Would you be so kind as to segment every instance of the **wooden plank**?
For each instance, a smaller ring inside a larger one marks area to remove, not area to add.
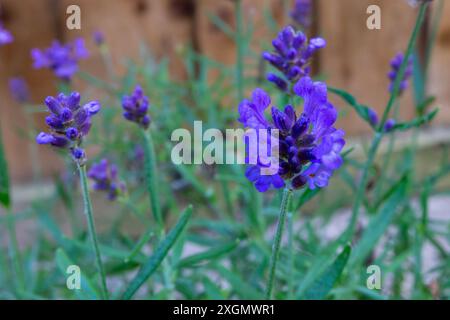
[[[434,49],[430,66],[428,89],[429,93],[438,97],[435,104],[441,109],[435,122],[441,124],[450,124],[450,55],[450,19],[447,18],[450,16],[450,1],[444,0],[444,4],[440,26],[436,41],[436,45]],[[438,8],[437,3],[434,4],[436,11]]]
[[[0,47],[0,98],[0,117],[11,176],[16,181],[22,181],[31,177],[31,161],[38,161],[31,158],[29,145],[36,143],[25,138],[18,132],[27,130],[23,109],[11,98],[8,87],[8,78],[15,76],[23,76],[29,85],[34,103],[41,103],[47,95],[56,93],[53,87],[53,77],[48,70],[37,71],[32,69],[30,50],[35,47],[39,47],[50,42],[55,37],[51,12],[51,1],[44,1],[24,0],[20,1],[10,0],[2,0],[1,5],[2,15],[6,28],[12,32],[15,38],[14,42],[6,46]],[[47,148],[39,148],[39,162],[48,164],[43,168],[44,173],[49,174],[55,172],[61,168],[55,154]],[[34,116],[35,124],[41,124],[42,130],[44,121],[44,114]]]
[[[342,0],[338,1],[328,0],[318,0],[318,6],[320,21],[318,22],[319,32],[328,42],[327,48],[320,52],[320,70],[329,85],[347,90],[356,96],[360,102],[372,106],[380,114],[384,109],[389,97],[388,89],[389,81],[387,77],[390,67],[389,62],[397,52],[405,50],[412,29],[414,24],[417,11],[411,8],[406,1],[378,0]],[[360,134],[368,132],[369,128],[366,124],[359,120],[355,113],[351,112],[340,120],[340,125],[350,134]],[[370,30],[366,27],[367,7],[373,4],[378,5],[382,12],[382,30]],[[412,91],[408,90],[401,99],[401,115],[404,119],[411,118],[414,113]],[[345,104],[340,100],[333,98],[336,106],[340,107]]]
[[[55,78],[49,70],[33,70],[30,55],[31,48],[47,48],[53,39],[58,38],[64,42],[80,36],[84,38],[91,55],[87,60],[81,62],[81,68],[102,78],[107,74],[99,52],[92,40],[92,34],[96,29],[104,32],[112,57],[115,71],[120,74],[125,72],[124,61],[129,58],[139,63],[140,54],[139,50],[142,43],[148,46],[157,59],[169,58],[172,77],[182,79],[185,73],[182,67],[180,49],[191,41],[194,13],[189,5],[190,0],[118,0],[114,1],[106,0],[89,1],[85,0],[24,0],[20,1],[10,0],[2,0],[5,26],[15,35],[15,43],[0,48],[0,81],[4,84],[0,88],[0,96],[3,97],[0,111],[8,159],[11,164],[11,173],[14,180],[23,180],[31,176],[30,156],[26,155],[28,142],[17,135],[17,129],[25,129],[23,111],[11,100],[8,90],[7,81],[9,77],[20,75],[25,77],[31,87],[34,103],[41,104],[46,95],[56,95]],[[72,4],[80,5],[81,11],[82,30],[67,30],[66,25],[66,8]],[[53,152],[47,148],[38,148],[46,174],[55,173],[61,168]],[[44,114],[39,114],[35,119],[37,124],[44,130]],[[75,88],[83,90],[87,85],[75,80]]]
[[[218,17],[228,25],[232,31],[236,30],[235,7],[233,1],[225,0],[219,0],[215,1],[207,0],[198,0],[196,14],[196,35],[199,45],[199,51],[203,54],[212,59],[228,65],[234,64],[236,60],[236,49],[235,42],[211,21],[210,17],[214,16]],[[276,23],[280,25],[286,21],[284,14],[283,0],[243,0],[242,6],[243,12],[244,28],[247,29],[251,23],[254,29],[254,33],[250,47],[254,52],[259,53],[264,45],[267,46],[275,35],[270,29],[266,22],[267,18],[264,15],[264,8],[268,9]],[[258,70],[246,70],[247,73]],[[212,80],[218,73],[213,73]]]
[[[111,52],[115,71],[121,73],[125,72],[124,61],[129,58],[135,61],[139,61],[140,55],[139,51],[142,45],[147,46],[156,59],[169,58],[171,75],[176,78],[181,78],[185,75],[179,53],[182,47],[187,45],[191,41],[193,22],[193,1],[187,0],[161,0],[157,1],[147,0],[99,0],[95,1],[85,0],[63,0],[59,2],[57,15],[60,19],[59,23],[65,38],[70,39],[80,36],[86,39],[93,55],[90,59],[83,62],[81,66],[88,70],[99,71],[100,53],[93,48],[92,35],[94,31],[98,30],[104,33],[106,40]],[[69,4],[75,4],[80,6],[82,14],[82,30],[68,30],[64,28],[65,22],[65,10]]]

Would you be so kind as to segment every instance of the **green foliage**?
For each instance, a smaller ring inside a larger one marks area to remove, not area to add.
[[[123,295],[123,299],[130,299],[148,278],[153,274],[164,259],[173,245],[174,245],[178,238],[181,233],[186,226],[192,213],[192,206],[189,206],[182,214],[178,222],[172,230],[168,234],[166,238],[162,240],[153,254],[143,265],[135,277],[130,283]]]
[[[5,208],[9,208],[10,204],[10,199],[9,180],[8,169],[6,159],[6,155],[4,150],[1,132],[0,131],[0,204],[4,206]],[[0,130],[1,131],[1,127]]]

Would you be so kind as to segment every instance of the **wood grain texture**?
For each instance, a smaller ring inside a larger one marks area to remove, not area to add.
[[[53,77],[49,71],[36,71],[32,69],[32,62],[30,56],[30,49],[49,44],[56,35],[54,31],[54,22],[51,12],[52,1],[46,0],[39,1],[29,0],[16,1],[12,0],[2,0],[0,6],[5,27],[11,31],[15,38],[13,43],[0,48],[0,119],[11,177],[16,181],[27,180],[31,175],[31,161],[38,161],[31,158],[29,145],[34,142],[31,137],[27,139],[23,135],[28,129],[25,122],[24,111],[10,96],[8,86],[8,78],[15,76],[23,76],[31,87],[32,102],[39,103],[49,94],[55,94],[53,83]],[[39,163],[47,163],[51,165],[42,167],[45,174],[56,172],[60,167],[55,159],[55,154],[47,148],[39,148]],[[35,125],[44,124],[44,115],[38,114],[33,117]]]
[[[408,6],[407,1],[377,0],[342,0],[338,1],[330,0],[318,0],[319,34],[327,40],[327,48],[320,53],[320,70],[329,85],[343,89],[358,97],[359,101],[372,107],[380,113],[384,110],[389,95],[388,90],[389,81],[387,77],[390,67],[389,62],[397,52],[405,50],[409,36],[414,25],[417,11]],[[360,120],[354,112],[350,111],[340,122],[349,134],[359,134],[367,132],[368,126]],[[366,26],[366,21],[368,17],[366,13],[367,7],[372,4],[376,4],[382,9],[382,30],[369,30]],[[414,111],[413,100],[410,89],[401,100],[401,115],[403,119],[412,118]],[[340,100],[333,98],[333,100],[339,108],[345,104]]]
[[[440,109],[440,112],[437,117],[436,123],[443,124],[450,124],[450,18],[450,1],[444,0],[444,4],[440,26],[436,41],[436,45],[434,49],[430,66],[428,89],[429,93],[437,97],[436,104]]]
[[[23,111],[10,97],[6,83],[10,77],[20,75],[25,77],[31,89],[34,104],[42,103],[46,95],[56,95],[55,78],[49,70],[33,70],[29,51],[35,47],[46,48],[54,38],[67,41],[79,36],[84,37],[92,56],[81,64],[81,68],[107,80],[107,73],[99,52],[92,40],[92,32],[100,29],[104,34],[112,55],[114,71],[120,74],[125,72],[125,60],[130,59],[140,63],[140,47],[147,46],[157,59],[167,58],[170,62],[171,77],[182,79],[186,76],[182,61],[182,48],[191,43],[196,50],[210,58],[231,66],[236,60],[236,49],[233,41],[211,22],[209,15],[216,15],[226,22],[234,31],[236,27],[233,0],[15,0],[0,0],[0,18],[15,37],[15,43],[0,48],[0,119],[13,178],[18,181],[30,177],[32,159],[28,153],[27,142],[18,132],[25,129]],[[316,59],[319,73],[330,85],[347,90],[356,96],[360,102],[371,106],[381,113],[388,99],[388,81],[389,61],[397,52],[405,49],[417,12],[402,0],[313,0],[316,8],[314,34],[326,37],[328,45]],[[442,21],[430,69],[429,93],[437,95],[437,103],[441,108],[437,123],[450,124],[450,66],[450,5],[449,0],[444,0],[445,4]],[[263,48],[269,48],[271,40],[277,32],[267,24],[263,9],[266,5],[279,27],[288,22],[283,4],[294,0],[243,0],[243,13],[246,27],[254,25],[254,37],[249,45],[254,54],[260,54]],[[66,9],[69,4],[80,5],[82,13],[82,30],[70,31],[65,27]],[[339,123],[350,134],[367,133],[369,128],[349,109],[348,113]],[[367,7],[372,4],[378,4],[382,10],[382,29],[371,31],[366,28]],[[39,157],[49,175],[61,169],[50,148],[39,148]],[[411,118],[414,112],[411,90],[401,100],[401,114],[404,119]],[[43,114],[34,116],[35,124],[43,127]],[[246,73],[256,73],[256,67],[246,64]],[[337,107],[344,108],[344,102],[332,97]],[[77,80],[76,84],[80,90],[89,89]],[[212,82],[217,75],[217,70],[210,75]]]

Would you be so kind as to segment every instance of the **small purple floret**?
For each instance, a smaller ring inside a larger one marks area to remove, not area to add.
[[[84,44],[84,40],[81,38],[77,38],[73,42],[62,45],[59,41],[54,41],[50,47],[44,50],[38,49],[34,49],[30,52],[34,62],[33,65],[34,69],[47,68],[52,70],[58,78],[69,81],[78,70],[79,61],[88,57],[88,52]]]
[[[88,177],[94,181],[94,184],[93,188],[98,191],[103,191],[107,192],[108,199],[112,201],[116,199],[121,193],[125,192],[125,184],[118,179],[118,170],[116,164],[110,164],[107,159],[102,159],[101,161],[92,165],[88,173]]]
[[[149,115],[147,114],[149,106],[149,101],[148,97],[144,95],[142,88],[138,84],[135,89],[131,95],[127,95],[123,96],[122,100],[123,116],[126,120],[137,123],[141,128],[146,129],[149,127],[151,120]]]
[[[85,163],[85,153],[81,146],[83,138],[88,134],[91,127],[91,117],[100,111],[100,104],[96,101],[92,101],[80,106],[80,94],[74,91],[68,96],[61,93],[56,97],[49,96],[45,99],[45,103],[50,113],[46,118],[46,123],[49,128],[50,132],[40,132],[36,138],[37,144],[47,144],[59,148],[69,149],[74,159],[80,164]]]
[[[279,168],[276,174],[264,175],[260,172],[266,168],[258,158],[257,165],[253,164],[246,170],[246,177],[254,184],[258,191],[264,192],[273,188],[278,189],[284,187],[287,182],[294,190],[307,186],[311,189],[327,187],[330,176],[343,164],[341,153],[345,144],[344,131],[334,127],[337,117],[337,109],[328,101],[326,84],[319,82],[314,82],[308,77],[303,77],[293,88],[294,93],[304,99],[303,113],[297,115],[292,105],[286,105],[282,111],[275,107],[271,107],[271,121],[266,119],[265,112],[271,104],[270,96],[261,89],[256,89],[253,93],[251,100],[244,100],[239,106],[239,120],[246,128],[267,130],[269,136],[274,128],[279,130]],[[246,159],[258,151],[259,146],[247,145]],[[270,144],[270,138],[267,142],[258,140],[259,144],[263,143]]]

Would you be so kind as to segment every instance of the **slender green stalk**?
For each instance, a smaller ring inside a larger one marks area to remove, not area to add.
[[[394,151],[394,149],[396,141],[396,137],[395,133],[393,133],[389,136],[389,140],[387,150],[385,155],[383,156],[384,160],[382,163],[381,168],[382,168],[375,191],[376,198],[378,199],[383,189],[384,183],[386,179],[387,176],[389,176],[389,166],[391,161],[391,157]],[[395,104],[394,109],[394,118],[397,122],[398,121],[399,115],[399,109],[400,105],[398,100]]]
[[[146,177],[147,189],[149,196],[150,206],[152,210],[153,216],[158,227],[159,233],[159,237],[163,236],[164,226],[161,211],[160,203],[158,193],[157,194],[156,160],[153,141],[151,134],[149,130],[141,130],[145,140],[144,149],[146,159],[145,164],[145,171]]]
[[[276,266],[278,261],[279,255],[279,249],[280,249],[283,232],[286,216],[288,209],[290,200],[292,193],[291,189],[286,188],[283,193],[282,203],[281,204],[278,223],[276,232],[272,248],[272,252],[270,262],[269,277],[266,294],[266,299],[270,300],[272,297],[272,292],[275,276]]]
[[[288,222],[288,260],[288,279],[293,279],[294,267],[294,248],[293,244],[294,240],[293,233],[294,232],[293,227],[293,215],[290,207],[288,210],[287,218]],[[294,281],[289,281],[288,286],[288,299],[293,299],[294,297]]]
[[[86,169],[85,165],[78,165],[83,196],[84,204],[84,212],[87,219],[88,229],[90,236],[95,255],[97,267],[101,278],[101,283],[102,295],[104,299],[109,299],[108,292],[103,264],[101,258],[95,225],[91,200],[90,198],[87,180]]]
[[[388,118],[395,101],[399,95],[401,83],[408,65],[408,61],[415,47],[418,36],[421,28],[424,21],[426,10],[428,6],[428,3],[422,3],[420,9],[413,32],[409,41],[407,49],[402,63],[394,83],[393,89],[390,98],[386,107],[383,114],[382,119],[379,126],[378,131],[383,131],[384,126]]]
[[[427,83],[429,67],[433,50],[437,37],[439,30],[439,28],[443,13],[444,0],[439,0],[435,11],[435,15],[430,31],[428,35],[428,41],[426,45],[425,53],[424,72],[424,83]]]
[[[244,30],[243,26],[242,5],[242,0],[236,0],[235,3],[236,25],[235,42],[236,40],[236,57],[237,55],[236,64],[236,73],[237,95],[238,101],[242,101],[244,96],[244,66],[245,44],[243,38],[243,34]]]
[[[7,227],[8,232],[10,241],[10,253],[11,259],[16,277],[17,292],[25,292],[25,284],[24,277],[23,266],[18,243],[16,231],[16,227],[15,218],[13,213],[11,209],[9,208],[6,213]]]
[[[398,97],[401,81],[407,68],[408,60],[412,53],[415,46],[418,35],[424,21],[427,5],[427,3],[422,3],[420,9],[416,22],[416,23],[410,39],[408,45],[403,61],[394,83],[393,89],[379,125],[372,141],[367,160],[363,169],[362,176],[358,187],[351,218],[349,226],[343,237],[343,242],[348,242],[354,233],[359,212],[363,199],[369,175],[369,170],[371,169],[374,162],[377,151],[384,135],[384,126],[396,99]]]
[[[157,180],[156,171],[157,173],[155,151],[152,137],[149,130],[142,130],[146,142],[144,146],[145,158],[145,168],[147,188],[149,194],[150,206],[151,206],[153,215],[157,225],[157,241],[156,245],[158,245],[159,241],[165,237],[165,231],[164,222],[162,216],[158,190],[157,185]],[[163,277],[166,290],[170,293],[173,288],[171,277],[172,272],[170,263],[167,258],[162,261],[163,267]]]

